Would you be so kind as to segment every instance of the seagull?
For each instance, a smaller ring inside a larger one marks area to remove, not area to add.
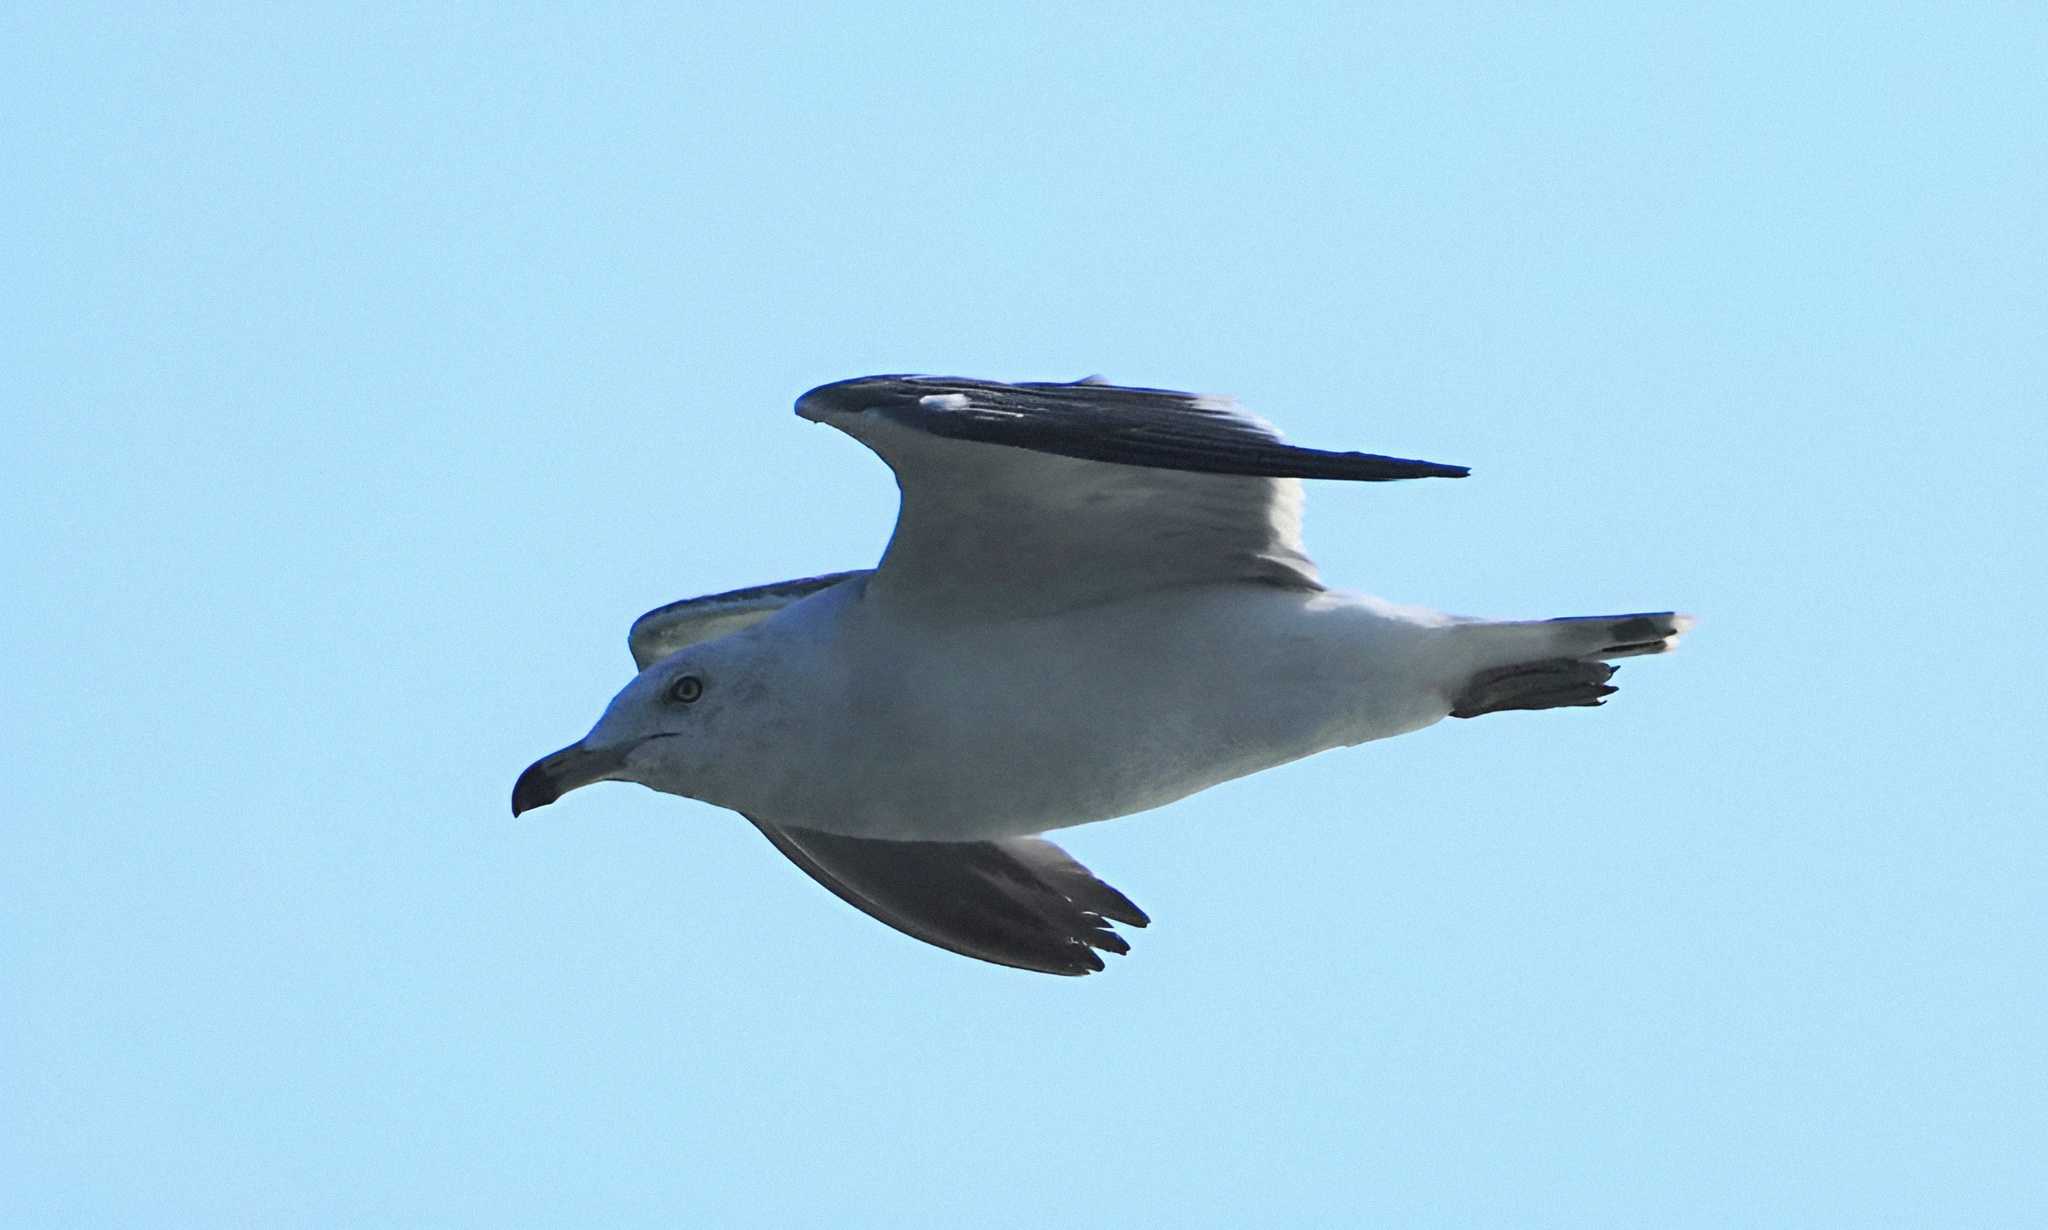
[[[1012,383],[920,375],[877,375],[824,384],[797,399],[797,415],[850,434],[891,467],[902,494],[896,528],[876,568],[791,580],[679,601],[642,615],[628,633],[637,671],[584,738],[533,763],[515,781],[514,817],[596,781],[628,781],[741,813],[787,858],[844,901],[918,940],[987,962],[1050,974],[1087,975],[1130,947],[1115,927],[1145,928],[1148,915],[1041,834],[1159,807],[1209,787],[1320,752],[1419,730],[1446,718],[1603,704],[1618,658],[1667,652],[1692,620],[1674,611],[1510,622],[1463,617],[1325,587],[1301,540],[1302,479],[1378,482],[1467,475],[1463,466],[1294,446],[1230,399],[1102,381]]]

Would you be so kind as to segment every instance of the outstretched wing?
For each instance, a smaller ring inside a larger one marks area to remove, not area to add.
[[[755,624],[793,602],[854,577],[867,574],[865,569],[778,582],[677,601],[652,610],[636,619],[629,633],[629,647],[639,670],[688,645],[721,637]]]
[[[1105,968],[1097,950],[1124,954],[1130,946],[1110,927],[1112,922],[1143,928],[1150,919],[1121,893],[1100,881],[1056,845],[1039,837],[1020,837],[988,842],[900,841],[846,837],[803,828],[774,825],[749,816],[758,829],[801,869],[842,899],[892,927],[935,946],[997,964],[1052,974],[1083,975]]]
[[[845,431],[873,449],[895,472],[903,497],[896,530],[868,592],[869,597],[931,618],[1021,615],[1084,606],[1145,591],[1197,583],[1249,580],[1307,589],[1321,588],[1300,536],[1302,477],[1365,481],[1464,476],[1464,468],[1362,453],[1326,451],[1289,446],[1272,427],[1225,399],[1094,382],[1012,384],[946,377],[876,376],[823,385],[797,400],[798,414]]]

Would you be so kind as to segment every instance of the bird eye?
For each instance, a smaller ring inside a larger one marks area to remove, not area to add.
[[[677,703],[686,704],[692,703],[699,699],[703,693],[704,687],[702,680],[695,675],[684,675],[679,677],[670,685],[667,695],[670,700]]]

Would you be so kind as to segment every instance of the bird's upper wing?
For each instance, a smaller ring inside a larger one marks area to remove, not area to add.
[[[677,601],[648,612],[634,622],[629,633],[629,646],[638,669],[644,668],[688,645],[734,633],[764,619],[789,604],[865,572],[861,570],[789,580]]]
[[[1226,399],[1096,382],[1012,384],[946,377],[876,376],[823,385],[797,400],[799,415],[840,428],[870,447],[894,470],[903,494],[897,527],[867,594],[929,616],[1022,615],[1089,605],[1138,592],[1200,582],[1254,580],[1302,588],[1321,587],[1300,539],[1302,477],[1373,481],[1466,474],[1461,467],[1351,452],[1331,452],[1290,446],[1272,428]]]
[[[835,895],[888,925],[935,946],[997,964],[1059,975],[1083,975],[1105,968],[1097,950],[1124,954],[1130,946],[1109,925],[1115,922],[1143,928],[1150,919],[1124,895],[1099,880],[1057,846],[1041,838],[1021,837],[985,842],[903,841],[846,837],[798,827],[780,826],[748,817],[779,850]]]

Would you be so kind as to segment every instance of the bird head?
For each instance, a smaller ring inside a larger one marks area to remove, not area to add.
[[[632,781],[668,793],[703,799],[736,714],[744,715],[749,697],[759,694],[759,682],[753,669],[752,637],[741,635],[683,649],[650,665],[618,692],[586,737],[533,763],[516,779],[511,802],[514,815],[551,803],[570,791],[599,781]]]

